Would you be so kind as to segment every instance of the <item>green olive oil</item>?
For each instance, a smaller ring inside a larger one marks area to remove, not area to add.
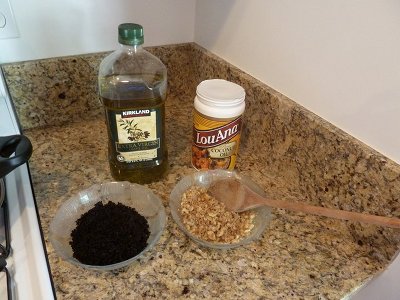
[[[168,164],[168,158],[165,137],[165,105],[167,82],[166,68],[160,60],[142,48],[143,38],[143,30],[141,26],[136,24],[120,24],[119,29],[119,40],[122,47],[105,58],[100,65],[99,78],[99,91],[106,117],[108,136],[108,157],[111,173],[114,179],[121,181],[126,180],[137,183],[147,183],[161,179],[167,170]]]

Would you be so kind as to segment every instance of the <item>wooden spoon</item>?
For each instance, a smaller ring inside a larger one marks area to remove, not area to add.
[[[265,205],[271,207],[285,209],[293,211],[346,220],[356,221],[389,227],[400,228],[400,219],[366,214],[316,206],[295,202],[283,200],[277,200],[264,197],[255,192],[235,178],[231,178],[227,179],[223,179],[213,182],[207,191],[219,201],[225,204],[225,205],[229,210],[239,212]]]

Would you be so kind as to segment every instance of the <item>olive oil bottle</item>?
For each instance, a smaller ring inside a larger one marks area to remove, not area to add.
[[[100,65],[98,81],[100,95],[104,107],[108,129],[108,156],[111,173],[115,180],[126,180],[137,183],[147,183],[161,179],[166,171],[168,164],[167,150],[165,138],[165,104],[167,85],[167,70],[163,63],[156,57],[144,49],[142,45],[144,41],[143,28],[140,24],[125,23],[118,26],[118,40],[120,44],[120,48],[104,58]]]

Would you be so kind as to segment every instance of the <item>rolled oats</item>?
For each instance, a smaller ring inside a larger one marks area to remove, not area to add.
[[[239,213],[230,211],[223,204],[207,193],[207,189],[197,186],[192,186],[183,193],[181,201],[181,213],[183,223],[189,232],[198,237],[209,242],[228,243],[235,243],[246,237],[254,226],[253,221],[255,214],[251,211],[247,211]]]

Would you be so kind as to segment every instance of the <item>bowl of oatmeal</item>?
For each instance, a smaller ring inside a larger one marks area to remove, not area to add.
[[[220,202],[210,195],[207,191],[208,187],[215,181],[228,178],[235,178],[248,186],[253,190],[264,195],[264,191],[248,177],[240,174],[238,172],[225,170],[209,170],[207,171],[198,171],[181,179],[173,189],[170,195],[169,205],[171,209],[171,213],[174,220],[182,231],[194,241],[202,246],[219,249],[226,249],[233,248],[248,244],[260,238],[263,232],[272,218],[271,209],[265,206],[239,213],[230,211]]]

